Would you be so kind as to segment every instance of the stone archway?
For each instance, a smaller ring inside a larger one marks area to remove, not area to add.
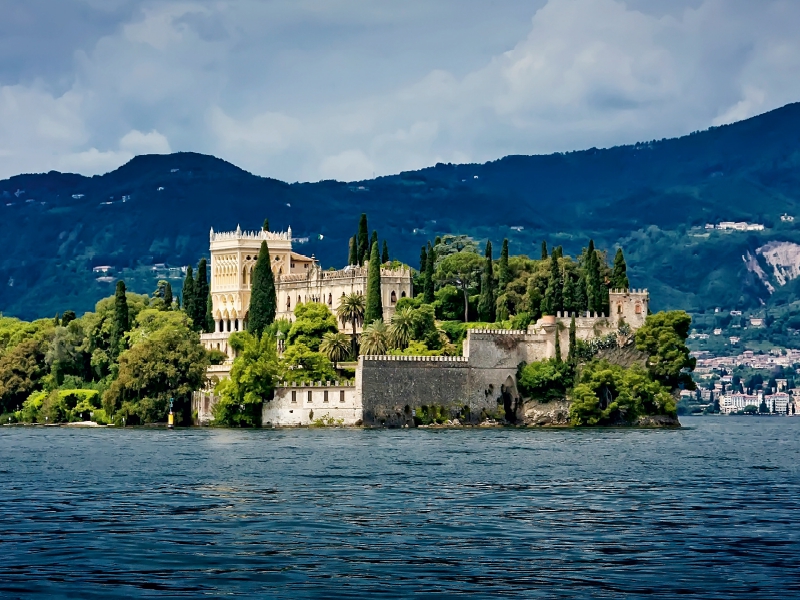
[[[514,376],[509,375],[500,387],[502,403],[506,421],[510,423],[515,423],[519,421],[521,417],[520,413],[522,409],[522,400],[517,388]]]

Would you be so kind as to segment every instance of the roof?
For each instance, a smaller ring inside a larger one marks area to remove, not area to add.
[[[305,261],[306,262],[315,262],[315,259],[306,256],[293,251],[291,253],[291,258],[292,260],[296,260],[301,262]]]

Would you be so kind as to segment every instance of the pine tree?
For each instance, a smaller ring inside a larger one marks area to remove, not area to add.
[[[363,266],[365,260],[369,259],[369,253],[370,249],[369,244],[369,236],[367,220],[367,215],[363,212],[360,219],[357,237],[358,247],[358,264]]]
[[[541,260],[548,260],[548,252],[546,240],[542,242],[541,251]]]
[[[424,286],[424,297],[423,299],[424,303],[429,304],[433,303],[435,298],[434,293],[434,270],[436,255],[432,246],[428,242],[426,268]]]
[[[561,363],[562,361],[560,342],[560,333],[559,329],[561,324],[557,323],[555,329],[555,346],[554,351],[555,355],[554,358],[556,363]]]
[[[364,327],[379,319],[383,319],[383,313],[381,293],[381,285],[380,268],[378,244],[377,241],[372,245],[369,262],[366,296],[366,304],[364,318]]]
[[[509,257],[508,242],[507,237],[503,242],[498,268],[499,273],[498,290],[498,294],[504,293],[508,284],[510,281],[510,273],[508,261]]]
[[[382,246],[381,263],[385,264],[390,262],[388,246],[387,242],[384,238]]]
[[[208,294],[207,298],[205,314],[205,318],[204,329],[205,333],[213,333],[215,330],[215,323],[213,317],[213,303],[212,298],[210,294]]]
[[[195,306],[195,281],[192,266],[187,266],[186,275],[184,281],[182,294],[183,298],[183,310],[190,319],[194,318],[196,309]]]
[[[195,286],[195,298],[194,315],[191,315],[196,330],[200,331],[204,331],[206,326],[206,309],[207,301],[210,291],[207,276],[207,262],[205,258],[201,258],[198,264],[197,268]]]
[[[259,339],[266,328],[274,322],[277,308],[276,292],[269,251],[266,241],[262,241],[257,260],[253,270],[250,305],[249,309],[247,330]]]
[[[479,320],[486,322],[494,322],[496,313],[496,301],[495,282],[493,272],[492,249],[491,241],[487,241],[485,253],[485,262],[481,282],[480,296],[478,306]]]
[[[615,256],[612,274],[612,283],[611,287],[615,289],[623,289],[627,290],[629,287],[629,281],[627,275],[627,268],[622,248],[618,248]]]
[[[554,247],[550,260],[550,272],[547,287],[545,293],[544,308],[545,314],[554,315],[559,311],[563,310],[563,285],[561,278],[556,249]]]
[[[568,361],[569,364],[574,367],[577,363],[577,352],[576,329],[576,319],[574,313],[571,319],[569,331],[569,338]]]
[[[124,348],[124,333],[129,330],[129,314],[126,293],[126,287],[123,281],[119,280],[116,285],[114,308],[114,314],[111,333],[111,347],[110,349],[112,358],[116,359]]]
[[[164,299],[163,297],[164,305],[166,310],[170,310],[172,308],[173,298],[173,294],[172,290],[171,283],[167,282],[165,286],[164,293]]]
[[[357,236],[352,236],[349,241],[349,248],[348,265],[358,265],[358,255],[357,240]]]

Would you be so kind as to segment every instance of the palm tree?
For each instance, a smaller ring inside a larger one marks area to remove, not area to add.
[[[323,336],[318,350],[327,357],[330,361],[334,363],[334,368],[337,368],[337,363],[344,360],[350,354],[350,343],[347,338],[346,334],[340,333],[326,332]]]
[[[361,340],[361,350],[363,354],[370,355],[381,355],[386,354],[388,347],[388,329],[382,319],[377,319],[365,327],[362,333]]]
[[[363,295],[357,292],[353,292],[342,298],[336,312],[339,319],[344,327],[349,323],[352,327],[351,342],[351,351],[354,358],[357,354],[357,337],[356,330],[359,325],[363,323],[365,311],[365,299]]]
[[[410,307],[403,307],[394,313],[391,320],[391,324],[389,328],[389,340],[393,348],[402,350],[407,347],[412,337],[414,327],[413,318],[413,309]]]

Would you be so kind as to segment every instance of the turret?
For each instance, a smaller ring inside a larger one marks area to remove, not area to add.
[[[610,317],[615,323],[623,319],[634,331],[643,325],[648,313],[649,299],[649,292],[645,289],[614,289],[609,292]]]

